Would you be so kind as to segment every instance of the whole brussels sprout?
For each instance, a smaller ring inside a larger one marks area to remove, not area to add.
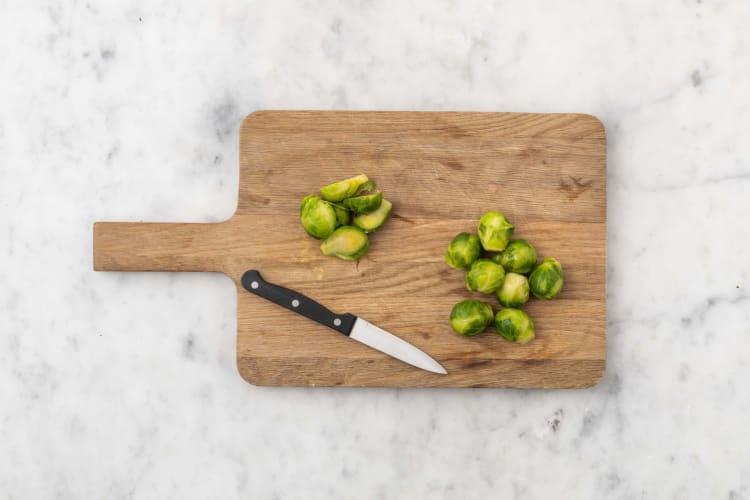
[[[392,208],[392,204],[390,201],[383,199],[380,205],[380,207],[370,213],[357,215],[353,219],[353,225],[369,233],[374,231],[381,227],[385,222]]]
[[[345,260],[356,260],[366,253],[369,246],[369,241],[367,236],[361,229],[351,226],[341,226],[332,233],[321,245],[322,252],[326,255],[338,257]]]
[[[458,334],[464,336],[472,336],[481,332],[489,325],[493,318],[493,312],[492,308],[489,304],[476,300],[464,300],[454,305],[450,315],[450,324],[452,329]]]
[[[361,174],[354,177],[331,184],[325,186],[320,189],[321,194],[325,200],[333,202],[339,202],[356,194],[359,188],[368,181],[368,177],[364,174]]]
[[[308,195],[301,201],[300,218],[303,227],[308,234],[313,237],[319,239],[324,239],[331,235],[336,227],[337,223],[337,218],[335,210],[332,206],[315,195]]]
[[[534,269],[529,278],[531,292],[537,297],[543,299],[552,299],[558,295],[563,285],[563,270],[561,265],[555,258],[546,258]]]
[[[329,203],[333,208],[336,215],[337,222],[337,226],[349,225],[351,220],[351,215],[348,209],[345,207],[336,203]]]
[[[482,245],[485,250],[498,252],[504,250],[508,243],[513,233],[514,227],[505,217],[502,213],[496,212],[486,212],[480,219],[478,226],[478,234]]]
[[[365,214],[374,211],[382,204],[382,191],[378,191],[372,194],[356,196],[343,200],[342,204],[356,214]]]
[[[463,232],[454,237],[449,245],[445,257],[445,262],[450,266],[457,269],[468,269],[475,260],[480,256],[481,250],[479,238],[475,235]]]
[[[523,344],[528,342],[533,339],[535,335],[533,322],[526,312],[512,308],[507,308],[499,311],[495,316],[495,326],[498,333],[504,338],[509,341]]]
[[[499,254],[499,263],[503,266],[506,271],[523,274],[527,273],[532,270],[537,260],[537,253],[533,246],[527,240],[519,239],[510,242],[502,253]]]
[[[479,292],[487,294],[491,294],[497,292],[502,285],[506,276],[502,266],[488,259],[476,259],[472,264],[465,278],[466,286],[469,291]]]
[[[501,305],[511,308],[519,307],[527,302],[529,298],[529,284],[528,279],[524,275],[511,272],[508,272],[501,287],[497,292],[497,298]]]

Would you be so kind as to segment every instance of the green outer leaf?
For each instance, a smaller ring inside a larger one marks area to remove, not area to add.
[[[337,226],[349,225],[351,221],[351,213],[347,208],[342,205],[335,203],[331,202],[327,202],[332,206],[335,212],[337,221]]]
[[[374,181],[371,179],[359,186],[354,194],[356,196],[374,189],[376,185]]]
[[[501,264],[502,252],[498,253],[492,252],[485,252],[486,257],[484,258],[487,258],[498,264]]]
[[[306,203],[307,202],[311,199],[314,198],[319,198],[317,195],[313,194],[309,194],[303,198],[300,204],[300,215],[302,212],[302,210]]]
[[[356,214],[364,214],[369,213],[377,209],[381,205],[383,196],[381,191],[378,191],[372,194],[353,197],[343,200],[342,204]]]

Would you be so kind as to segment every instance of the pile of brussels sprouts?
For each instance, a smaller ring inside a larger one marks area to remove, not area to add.
[[[384,224],[392,208],[392,203],[383,198],[382,192],[375,189],[375,183],[363,174],[319,188],[321,196],[310,194],[303,199],[300,206],[300,219],[303,227],[310,236],[323,241],[320,248],[325,255],[334,256],[347,260],[357,260],[365,254],[369,247],[368,233],[375,231]]]
[[[541,299],[552,299],[558,295],[563,285],[563,272],[561,264],[555,258],[545,258],[537,266],[537,252],[528,241],[521,239],[511,240],[515,228],[500,212],[487,212],[479,220],[477,235],[464,232],[457,235],[450,243],[445,258],[446,263],[454,268],[468,270],[465,276],[466,288],[470,291],[496,295],[498,301],[504,308],[495,314],[490,304],[477,300],[464,300],[454,305],[450,317],[451,328],[459,335],[471,336],[479,334],[494,320],[496,330],[504,339],[518,343],[527,343],[535,337],[533,320],[521,308],[529,299],[530,293]],[[488,254],[482,258],[483,250]]]

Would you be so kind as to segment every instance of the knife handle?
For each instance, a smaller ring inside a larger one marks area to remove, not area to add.
[[[243,274],[241,281],[244,288],[250,292],[333,329],[348,336],[353,328],[356,317],[348,313],[342,314],[336,314],[315,301],[300,293],[265,281],[257,270],[248,270]]]

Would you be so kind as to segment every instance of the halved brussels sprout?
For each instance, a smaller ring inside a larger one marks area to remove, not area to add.
[[[500,288],[497,292],[497,298],[501,305],[511,308],[519,307],[527,302],[529,298],[529,282],[525,275],[509,272],[505,276],[505,280]]]
[[[343,200],[342,204],[356,214],[365,214],[374,211],[381,205],[383,196],[381,191],[378,191],[372,194],[356,196]]]
[[[522,310],[511,308],[507,308],[499,311],[495,316],[495,326],[498,333],[504,338],[509,341],[523,344],[528,342],[535,337],[534,326],[532,319]]]
[[[506,276],[502,266],[488,259],[476,259],[472,264],[465,278],[467,290],[488,294],[492,294],[499,290],[503,283]]]
[[[529,278],[531,292],[537,297],[543,299],[552,299],[558,295],[563,285],[563,270],[561,265],[555,258],[546,258],[534,269]]]
[[[345,260],[356,260],[366,253],[369,246],[369,241],[367,236],[361,229],[351,226],[341,226],[332,233],[321,245],[321,250],[326,255],[338,257]]]
[[[383,199],[379,208],[369,213],[354,216],[353,221],[353,225],[369,233],[374,231],[381,227],[385,223],[392,208],[392,204],[390,201]]]
[[[485,250],[498,252],[504,250],[508,243],[513,233],[514,227],[505,217],[502,213],[496,212],[487,212],[481,218],[478,225],[478,234],[482,245]]]
[[[521,239],[511,241],[499,256],[499,263],[504,267],[506,271],[523,274],[527,273],[532,270],[536,263],[537,259],[537,253],[533,246],[528,241]]]
[[[333,207],[328,203],[322,200],[317,195],[308,195],[301,201],[300,218],[303,227],[308,234],[313,237],[319,239],[325,239],[333,233],[337,223],[337,217]]]
[[[328,202],[333,208],[335,212],[337,221],[337,226],[349,225],[351,220],[351,215],[349,210],[345,207],[339,204]]]
[[[354,177],[350,178],[322,187],[320,191],[325,200],[333,202],[339,202],[354,195],[362,185],[368,181],[368,177],[364,174],[361,174]]]
[[[493,312],[492,308],[489,304],[476,300],[464,300],[454,305],[450,315],[450,324],[452,329],[458,334],[464,336],[472,336],[481,332],[489,325],[493,318]]]
[[[353,194],[356,196],[362,193],[373,190],[375,187],[375,182],[371,180],[368,180],[357,188],[356,192]]]
[[[481,250],[479,238],[473,234],[462,232],[453,238],[448,247],[445,257],[445,262],[450,266],[457,269],[468,269],[475,260],[480,256]]]

